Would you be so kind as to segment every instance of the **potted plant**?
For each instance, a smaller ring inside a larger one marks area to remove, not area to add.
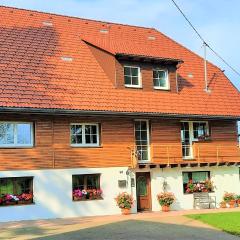
[[[188,180],[190,181],[187,183],[186,189],[186,193],[192,193],[196,191],[196,184],[194,184],[192,180]]]
[[[234,193],[230,193],[226,192],[225,193],[223,197],[223,200],[228,203],[230,208],[234,208],[235,206],[235,202],[236,202],[235,198],[235,194]]]
[[[160,205],[161,205],[163,213],[164,212],[168,212],[170,209],[170,205],[175,201],[175,197],[173,193],[169,192],[164,192],[159,194],[158,193],[157,198],[158,200]]]
[[[131,195],[126,192],[122,192],[124,193],[119,193],[117,197],[115,198],[115,202],[116,201],[118,206],[121,210],[123,215],[127,215],[131,213],[131,208],[133,204],[134,201],[132,195]]]
[[[221,201],[223,202],[220,202],[220,207],[222,208],[226,208],[227,206],[225,201]]]
[[[207,191],[208,192],[212,192],[213,191],[215,187],[213,181],[210,179],[209,179],[204,182],[204,186]]]
[[[33,194],[31,193],[23,193],[19,195],[18,198],[19,199],[18,204],[29,204],[33,202]]]
[[[238,205],[239,208],[240,206],[240,195],[237,195],[236,197],[236,201]]]

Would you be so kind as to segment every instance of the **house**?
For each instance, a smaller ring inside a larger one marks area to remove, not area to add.
[[[132,212],[144,210],[160,211],[156,196],[164,188],[174,193],[177,199],[172,209],[193,209],[193,194],[186,188],[190,180],[204,185],[206,180],[211,180],[215,187],[211,193],[220,202],[225,191],[240,193],[239,169],[240,153],[237,143],[237,122],[240,118],[240,94],[219,68],[211,63],[207,62],[208,76],[208,90],[205,89],[203,59],[199,56],[155,29],[71,17],[6,7],[0,7],[0,119],[0,201],[1,221],[21,220],[116,214],[121,213],[114,200],[119,191],[132,193],[135,203]]]

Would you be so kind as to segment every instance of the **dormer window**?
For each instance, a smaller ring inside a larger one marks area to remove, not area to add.
[[[124,66],[124,78],[125,86],[128,87],[139,88],[141,87],[140,72],[140,67],[132,66]]]
[[[169,90],[170,86],[169,87],[168,71],[166,70],[158,69],[154,69],[153,72],[153,81],[154,89]]]

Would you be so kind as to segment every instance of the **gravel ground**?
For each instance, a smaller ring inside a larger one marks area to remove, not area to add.
[[[127,239],[136,240],[200,240],[239,240],[240,238],[231,235],[217,230],[196,227],[170,224],[155,222],[135,220],[129,220],[125,221],[116,223],[108,224],[102,226],[85,229],[80,230],[46,237],[38,238],[36,239],[57,240],[76,240],[80,239],[89,240],[129,240]]]

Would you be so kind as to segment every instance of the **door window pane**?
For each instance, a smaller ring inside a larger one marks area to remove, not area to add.
[[[137,179],[137,195],[140,196],[147,196],[147,184],[146,177],[142,176],[139,176]]]
[[[137,159],[140,161],[145,161],[149,160],[149,149],[148,151],[149,146],[148,131],[149,131],[147,121],[135,121],[135,135],[136,153]]]

